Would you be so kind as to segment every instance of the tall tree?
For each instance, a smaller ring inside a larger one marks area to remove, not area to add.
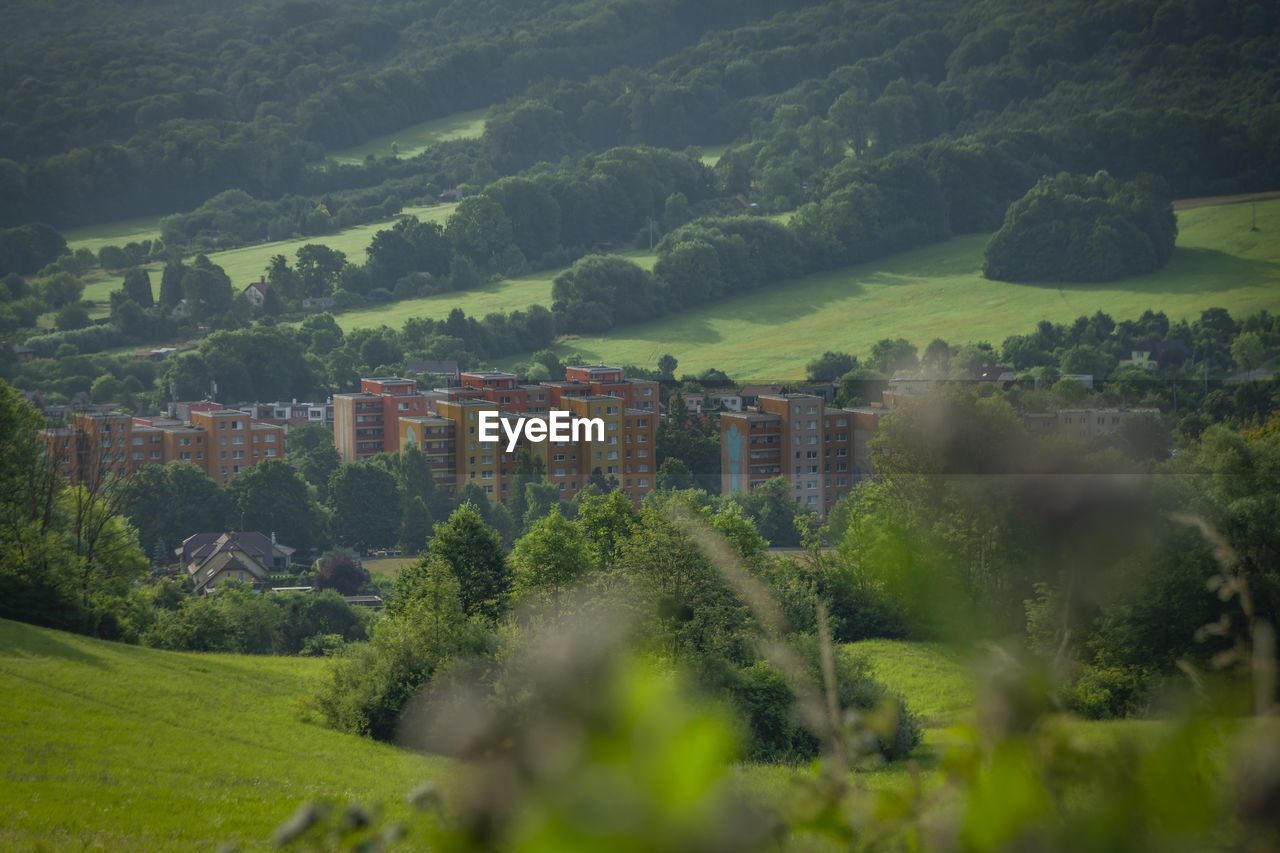
[[[122,287],[125,294],[128,298],[133,300],[140,306],[144,308],[150,308],[155,304],[150,277],[147,270],[135,267],[126,271]]]
[[[341,466],[331,475],[328,491],[328,504],[332,512],[333,531],[336,540],[345,545],[359,549],[390,547],[398,541],[402,517],[401,490],[396,478],[383,468],[372,464],[350,463]]]
[[[228,529],[247,529],[276,535],[281,543],[305,551],[322,545],[323,515],[304,479],[284,460],[268,459],[250,467],[227,486],[231,501],[226,521]]]
[[[501,540],[495,531],[486,525],[474,505],[466,504],[456,509],[446,523],[438,523],[429,546],[430,553],[446,561],[460,585],[460,600],[466,614],[482,614],[492,617],[498,617],[506,608],[506,599],[510,586],[510,574]]]

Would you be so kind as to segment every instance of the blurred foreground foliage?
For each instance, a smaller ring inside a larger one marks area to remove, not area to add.
[[[1028,437],[1003,401],[954,388],[904,406],[883,420],[873,448],[880,480],[861,484],[822,524],[797,517],[804,553],[774,556],[739,505],[692,492],[658,493],[637,509],[617,494],[583,500],[572,519],[552,514],[531,527],[515,549],[503,605],[469,612],[461,606],[452,554],[429,554],[399,582],[387,638],[347,651],[316,703],[332,724],[460,758],[458,791],[420,790],[421,818],[407,826],[350,825],[349,812],[311,806],[281,830],[280,843],[306,847],[375,846],[401,838],[443,849],[652,849],[1069,850],[1274,849],[1280,840],[1280,725],[1276,724],[1274,515],[1280,454],[1275,430],[1208,430],[1198,449],[1164,462],[1141,462]],[[920,751],[920,723],[843,644],[875,635],[940,640],[985,651],[976,709]],[[791,763],[785,784],[762,796],[743,780],[742,760]],[[415,690],[383,666],[382,641],[415,667]],[[906,760],[905,779],[877,785],[876,768]],[[1147,716],[1124,724],[1081,723],[1079,717]],[[381,712],[381,730],[362,726],[360,713]]]

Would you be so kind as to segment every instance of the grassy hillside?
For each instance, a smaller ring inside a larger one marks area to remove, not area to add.
[[[926,726],[936,727],[952,723],[973,708],[976,688],[971,668],[956,652],[939,644],[876,639],[847,644],[847,648],[867,662],[874,677],[905,700],[911,710],[920,715]]]
[[[408,317],[427,317],[442,320],[456,306],[468,314],[480,318],[491,312],[507,312],[524,309],[531,305],[539,304],[550,307],[553,280],[565,270],[555,269],[498,281],[469,291],[443,294],[346,312],[335,319],[344,330],[385,325],[398,329]],[[657,256],[647,251],[633,250],[616,253],[651,271]]]
[[[716,367],[736,377],[765,379],[803,377],[805,364],[823,350],[842,350],[864,357],[878,339],[904,337],[922,349],[936,336],[955,344],[986,340],[998,346],[1007,335],[1026,333],[1042,318],[1061,323],[1102,309],[1116,319],[1135,318],[1147,309],[1162,309],[1173,319],[1194,318],[1206,307],[1221,306],[1238,316],[1264,309],[1280,310],[1280,200],[1257,203],[1258,232],[1250,231],[1250,204],[1233,204],[1179,211],[1180,234],[1172,263],[1152,275],[1099,284],[1031,285],[988,281],[980,275],[987,235],[970,235],[845,270],[805,277],[661,320],[625,327],[607,336],[571,339],[557,347],[563,360],[653,365],[664,352],[677,355],[681,374]]]
[[[371,139],[359,145],[333,152],[329,155],[329,159],[342,163],[359,164],[369,153],[381,159],[392,155],[392,143],[398,145],[398,156],[403,159],[415,156],[434,144],[457,139],[477,138],[483,135],[488,107],[455,114],[405,127],[393,133]]]
[[[65,230],[63,235],[72,251],[82,248],[88,249],[96,254],[104,246],[109,245],[124,246],[131,242],[138,242],[159,237],[161,216],[152,216],[119,221]]]
[[[0,783],[0,849],[217,849],[224,841],[257,848],[304,800],[322,798],[384,803],[389,814],[402,814],[404,794],[426,779],[442,777],[446,763],[301,721],[298,707],[324,665],[323,660],[172,653],[115,644],[0,620]]]

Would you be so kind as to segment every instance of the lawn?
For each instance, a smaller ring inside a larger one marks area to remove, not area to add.
[[[1166,268],[1149,275],[1101,284],[1033,285],[988,281],[979,274],[988,235],[970,235],[848,269],[804,277],[661,320],[624,327],[606,336],[572,338],[556,346],[562,360],[653,366],[664,352],[678,357],[680,374],[716,367],[739,379],[773,380],[804,377],[804,365],[824,350],[841,350],[865,357],[878,339],[903,337],[922,349],[937,336],[954,345],[985,340],[997,346],[1009,335],[1027,333],[1041,318],[1061,323],[1101,310],[1118,320],[1138,317],[1145,309],[1163,310],[1174,320],[1198,317],[1201,310],[1220,305],[1238,317],[1263,309],[1280,309],[1280,200],[1257,203],[1258,232],[1249,231],[1250,204],[1233,204],[1179,211],[1180,232],[1173,260]]]
[[[379,575],[394,579],[403,569],[417,562],[419,558],[416,554],[411,556],[381,557],[366,557],[362,559],[362,565],[372,574]]]
[[[460,308],[468,315],[480,318],[491,312],[507,312],[526,309],[530,305],[538,304],[550,307],[553,280],[565,270],[555,269],[497,281],[468,291],[449,293],[349,311],[335,317],[338,323],[345,330],[386,325],[398,330],[409,317],[428,317],[434,319],[444,319],[454,307]],[[646,269],[652,269],[657,257],[645,250],[630,250],[617,253]]]
[[[104,245],[114,245],[122,247],[126,244],[159,237],[161,216],[153,216],[112,222],[103,224],[70,229],[62,233],[72,251],[82,248],[88,249],[96,254]]]
[[[227,842],[250,848],[264,847],[272,831],[304,801],[326,798],[385,805],[388,817],[405,815],[404,795],[426,779],[444,781],[448,763],[302,721],[299,707],[326,663],[319,659],[173,653],[115,644],[0,620],[0,681],[5,699],[0,706],[0,849],[217,849]]]
[[[960,653],[941,644],[875,639],[849,644],[845,647],[867,662],[874,677],[905,700],[909,709],[919,715],[926,726],[933,728],[955,723],[972,710],[976,695],[976,686],[971,666]]]
[[[392,156],[392,142],[397,145],[399,158],[409,158],[423,152],[432,145],[446,141],[480,137],[484,132],[488,108],[457,113],[406,127],[390,134],[372,139],[359,145],[331,153],[328,158],[340,163],[359,164],[370,154],[380,158]]]

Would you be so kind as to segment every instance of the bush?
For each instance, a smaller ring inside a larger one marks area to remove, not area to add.
[[[1085,666],[1073,685],[1066,689],[1063,699],[1069,709],[1087,718],[1098,720],[1124,717],[1141,713],[1145,707],[1149,674],[1138,667]]]

